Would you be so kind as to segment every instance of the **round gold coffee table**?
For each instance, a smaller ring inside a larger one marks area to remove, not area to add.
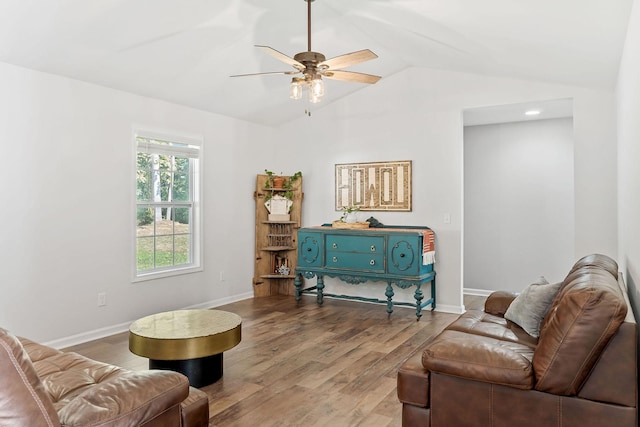
[[[236,346],[241,340],[241,317],[233,313],[217,310],[206,310],[181,310],[159,313],[142,318],[132,323],[129,329],[129,348],[132,353],[149,359],[149,368],[173,370],[182,373],[188,377],[191,385],[195,387],[202,387],[218,380],[223,375],[223,352]]]

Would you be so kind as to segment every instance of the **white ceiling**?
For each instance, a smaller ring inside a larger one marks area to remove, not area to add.
[[[553,100],[535,101],[524,103],[492,106],[468,109],[463,112],[463,122],[465,126],[469,126],[491,124],[562,118],[573,117],[573,99],[558,99]],[[532,111],[538,111],[537,115],[527,115],[526,113]]]
[[[232,74],[272,71],[287,71],[292,69],[260,51],[254,45],[268,45],[290,56],[306,50],[307,2],[299,0],[1,0],[0,5],[0,61],[73,78],[267,125],[277,125],[301,116],[303,102],[288,99],[289,76],[279,75],[231,78]],[[427,67],[536,80],[606,89],[614,88],[632,0],[323,0],[312,2],[312,48],[328,58],[367,48],[379,55],[378,59],[360,64],[348,69],[387,77],[409,67]],[[366,90],[368,85],[328,80],[321,108],[357,90]]]

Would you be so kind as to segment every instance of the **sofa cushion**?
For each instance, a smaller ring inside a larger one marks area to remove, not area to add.
[[[521,327],[530,335],[535,338],[539,337],[540,326],[543,319],[547,313],[552,302],[562,283],[549,284],[545,278],[541,277],[538,281],[525,288],[522,293],[515,298],[509,306],[504,315],[505,318],[515,323]]]
[[[501,317],[497,316],[478,310],[469,310],[445,328],[448,330],[455,330],[494,338],[522,344],[530,347],[535,348],[537,344],[537,339],[525,332],[521,327],[514,323]]]
[[[26,351],[33,362],[33,366],[63,426],[138,426],[147,424],[170,425],[180,425],[181,403],[185,403],[190,391],[188,379],[183,375],[176,372],[156,370],[135,372],[94,360],[73,352],[62,352],[24,338],[20,338]],[[206,425],[202,420],[204,414],[208,415],[208,409],[201,400],[202,392],[195,391],[193,399],[183,407],[189,421],[193,420],[197,423],[183,425]]]
[[[617,281],[609,272],[593,268],[583,267],[578,274],[570,274],[555,299],[542,327],[538,344],[533,359],[534,370],[537,380],[535,388],[538,390],[563,395],[575,395],[595,364],[611,337],[615,334],[627,313],[627,306]]]
[[[17,337],[0,327],[0,377],[2,381],[2,389],[0,393],[0,423],[3,427],[22,426],[60,426],[57,414],[28,356]]]
[[[450,330],[445,330],[429,343],[425,348],[422,354],[422,365],[428,370],[484,382],[506,385],[521,389],[532,389],[534,380],[531,359],[533,355],[533,348],[520,344],[488,337]]]
[[[61,423],[65,426],[99,426],[103,427],[138,426],[149,421],[158,414],[162,414],[167,410],[178,405],[188,396],[189,390],[188,380],[184,375],[170,371],[155,370],[149,371],[128,372],[85,389],[62,408],[58,412]]]

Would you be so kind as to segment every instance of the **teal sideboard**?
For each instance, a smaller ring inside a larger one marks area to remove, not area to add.
[[[361,229],[346,229],[334,228],[329,225],[314,227],[307,227],[298,229],[298,251],[295,284],[296,301],[300,300],[302,294],[317,294],[317,303],[322,305],[324,296],[372,302],[386,303],[389,315],[393,312],[393,304],[416,307],[416,317],[421,318],[421,309],[430,304],[432,311],[436,305],[436,274],[433,268],[434,251],[433,242],[433,232],[428,227],[416,226],[383,226],[379,228]],[[354,296],[330,294],[324,292],[324,276],[334,277],[351,284],[359,284],[369,281],[378,282],[386,282],[385,292],[386,300]],[[403,289],[415,286],[414,298],[416,302],[393,302],[394,291],[393,284]],[[431,297],[423,302],[422,284],[431,282]],[[315,275],[317,285],[304,288],[302,278],[312,279]]]

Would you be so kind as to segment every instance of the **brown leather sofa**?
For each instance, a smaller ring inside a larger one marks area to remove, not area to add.
[[[175,372],[155,370],[131,371],[99,362],[71,352],[63,352],[13,335],[0,327],[0,425],[4,427],[83,426],[123,427],[128,426],[207,426],[209,417],[208,400],[206,393],[190,386],[186,376]]]
[[[637,426],[637,326],[629,301],[626,287],[614,260],[603,255],[589,255],[576,263],[562,283],[541,325],[539,338],[532,337],[516,324],[504,318],[505,312],[517,295],[497,291],[487,298],[484,310],[468,311],[422,346],[399,368],[397,382],[398,396],[403,405],[403,426],[458,426],[499,427],[503,426],[534,427]]]

